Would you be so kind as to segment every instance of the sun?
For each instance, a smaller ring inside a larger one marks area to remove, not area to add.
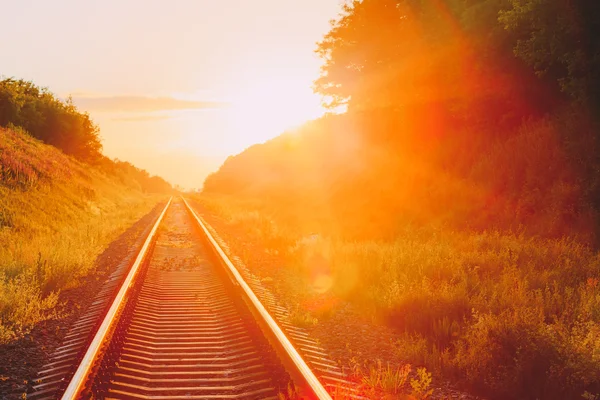
[[[299,127],[308,121],[317,119],[327,111],[321,106],[321,98],[312,92],[309,77],[304,79],[278,79],[272,78],[257,80],[229,92],[217,93],[215,102],[222,103],[222,107],[210,108],[199,110],[186,110],[178,112],[168,121],[173,130],[173,134],[163,146],[165,150],[173,150],[201,155],[205,158],[208,153],[214,158],[222,158],[239,153],[250,146],[264,142],[285,132]]]
[[[272,79],[260,81],[241,91],[234,96],[227,111],[233,123],[233,128],[237,132],[237,136],[255,143],[260,143],[321,116],[325,111],[321,104],[320,97],[312,92],[309,85],[301,86],[307,82],[290,80],[284,81]]]

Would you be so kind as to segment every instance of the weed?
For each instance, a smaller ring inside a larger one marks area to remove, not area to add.
[[[290,322],[294,325],[298,327],[307,327],[316,325],[318,323],[318,319],[314,317],[311,313],[303,309],[298,305],[294,308],[293,308],[288,317]]]
[[[300,400],[301,398],[299,389],[290,381],[285,391],[286,392],[279,392],[277,396],[278,400]]]
[[[406,384],[408,377],[412,370],[412,366],[408,364],[395,368],[391,367],[389,363],[384,367],[379,359],[376,364],[369,367],[368,373],[362,376],[361,381],[364,388],[369,392],[373,392],[377,390],[381,390],[386,393],[393,394],[398,394],[405,384]],[[355,374],[360,374],[360,370],[356,370]]]
[[[593,394],[587,391],[586,391],[582,394],[582,398],[586,400],[599,400],[600,398],[600,394]]]
[[[424,368],[417,368],[417,379],[411,379],[410,384],[412,389],[411,394],[415,399],[420,400],[424,400],[430,397],[433,392],[433,389],[429,389],[432,381],[432,375]]]

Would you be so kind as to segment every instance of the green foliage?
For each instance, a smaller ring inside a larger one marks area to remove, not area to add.
[[[392,101],[385,95],[391,95],[390,90],[400,92],[395,85],[400,73],[400,65],[390,69],[390,64],[398,63],[415,46],[421,43],[420,39],[409,31],[413,22],[395,0],[378,0],[374,1],[357,1],[344,5],[344,13],[319,45],[318,54],[327,61],[322,70],[322,77],[314,83],[321,94],[332,97],[332,108],[347,103],[349,98],[374,101],[369,95],[375,93],[384,105],[389,105],[386,101]],[[398,46],[399,41],[403,42],[403,46]],[[386,64],[380,62],[384,57]]]
[[[369,315],[376,315],[399,332],[398,352],[407,359],[470,385],[490,397],[502,399],[570,399],[600,390],[600,315],[598,235],[600,207],[600,127],[595,113],[600,105],[599,2],[592,0],[441,0],[359,0],[347,3],[316,51],[325,61],[314,90],[328,98],[332,107],[347,105],[347,114],[328,116],[228,159],[204,184],[204,197],[230,222],[242,217],[249,223],[236,226],[287,257],[289,269],[305,282],[296,295],[324,294],[349,301]],[[431,375],[422,370],[415,381],[415,397],[428,397]],[[375,386],[381,377],[374,372],[365,378]]]
[[[382,136],[393,157],[405,157],[401,130],[409,131],[424,141],[446,137],[438,143],[441,148],[459,140],[465,146],[465,132],[470,131],[467,141],[483,142],[484,157],[498,139],[513,135],[524,120],[537,119],[547,113],[564,115],[570,104],[579,112],[573,112],[570,123],[560,126],[560,121],[553,121],[551,137],[539,137],[537,157],[542,153],[558,155],[556,166],[544,178],[554,179],[559,168],[563,175],[556,187],[537,186],[542,191],[553,193],[552,197],[576,197],[584,192],[585,201],[597,212],[600,208],[600,166],[599,129],[596,116],[600,105],[600,3],[595,0],[488,0],[480,1],[364,0],[347,3],[316,51],[324,61],[320,77],[315,83],[315,91],[333,100],[332,105],[347,104],[349,110],[380,110],[371,114],[372,122],[379,119],[393,121],[383,135],[375,127],[364,129],[363,137],[381,144]],[[528,213],[535,202],[516,192],[509,194],[522,210],[519,214]],[[572,203],[564,206],[569,214],[582,205]],[[453,159],[463,159],[462,149],[453,148],[461,153],[451,154]],[[523,166],[507,162],[499,167]],[[564,182],[565,174],[572,174],[568,182]]]
[[[579,102],[599,105],[600,95],[600,37],[600,6],[596,0],[581,0],[568,2],[555,0],[511,0],[510,7],[499,12],[499,21],[508,30],[515,32],[517,38],[514,47],[514,54],[531,66],[540,77],[546,77],[557,82],[563,91]]]
[[[600,31],[600,7],[595,0],[582,0],[567,2],[559,0],[496,0],[474,1],[365,0],[346,3],[341,14],[318,47],[317,52],[325,61],[321,76],[315,83],[315,90],[332,99],[331,106],[347,103],[352,107],[389,107],[415,102],[441,101],[440,96],[462,102],[462,94],[472,94],[487,101],[513,103],[526,93],[512,89],[507,90],[506,76],[513,80],[526,71],[515,62],[514,56],[523,61],[539,76],[556,85],[577,100],[597,105],[600,81],[599,67]],[[494,85],[494,79],[504,81],[502,85]],[[511,112],[517,111],[513,104]]]
[[[91,120],[88,114],[79,112],[70,99],[65,102],[58,99],[46,89],[37,87],[33,83],[22,80],[6,79],[0,81],[0,127],[6,127],[10,125],[21,127],[34,137],[61,149],[65,153],[88,162],[94,162],[99,159],[102,146],[98,135],[99,129]]]
[[[22,80],[6,79],[0,81],[0,127],[7,127],[16,132],[29,134],[35,138],[60,149],[66,154],[73,156],[79,160],[95,166],[125,183],[133,179],[137,181],[144,192],[162,193],[172,191],[172,186],[159,176],[151,176],[145,171],[134,166],[130,163],[117,160],[111,160],[101,154],[102,147],[99,136],[99,129],[91,120],[88,114],[80,112],[73,104],[70,98],[63,102],[46,89],[37,87],[33,83]],[[15,150],[3,145],[0,154],[0,176],[4,183],[11,181],[22,186],[32,185],[36,176],[35,171],[30,169],[24,164],[15,164],[19,159],[12,154]],[[56,166],[61,169],[65,167]]]

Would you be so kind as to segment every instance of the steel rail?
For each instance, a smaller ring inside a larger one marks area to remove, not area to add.
[[[233,264],[214,238],[202,220],[194,211],[185,198],[181,197],[189,211],[196,221],[208,240],[209,244],[218,256],[219,260],[226,268],[235,281],[234,283],[241,288],[242,292],[253,311],[262,319],[263,324],[267,329],[266,334],[279,345],[279,350],[283,350],[283,354],[279,352],[285,359],[283,360],[285,365],[294,369],[290,373],[296,384],[302,392],[311,398],[321,400],[333,400],[280,327],[263,305],[237,269]]]
[[[62,397],[62,400],[78,399],[84,390],[90,372],[100,354],[100,350],[113,326],[117,321],[116,316],[128,294],[139,269],[150,247],[150,245],[166,212],[172,201],[172,196],[164,208],[154,225],[142,247],[123,284],[120,289],[103,321],[93,339]]]

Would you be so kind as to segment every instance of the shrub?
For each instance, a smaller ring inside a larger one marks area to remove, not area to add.
[[[45,88],[40,88],[30,82],[8,78],[0,81],[0,127],[6,127],[10,125],[21,127],[34,137],[59,148],[66,153],[86,161],[92,162],[99,159],[102,146],[98,135],[99,129],[91,120],[88,114],[78,111],[69,98],[65,103],[58,99]]]

